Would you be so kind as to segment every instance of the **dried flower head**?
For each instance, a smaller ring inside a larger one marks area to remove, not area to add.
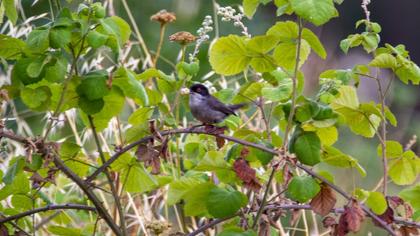
[[[167,12],[167,10],[163,9],[158,12],[150,17],[150,20],[160,22],[162,24],[170,23],[176,20],[176,16],[175,13],[171,12]]]
[[[179,44],[184,45],[188,44],[195,41],[197,37],[188,32],[184,31],[179,31],[181,32],[178,32],[169,36],[169,40],[172,41],[178,42]]]

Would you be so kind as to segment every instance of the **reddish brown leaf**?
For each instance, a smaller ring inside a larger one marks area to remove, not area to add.
[[[337,225],[336,219],[330,216],[328,216],[324,218],[322,222],[324,227],[327,228],[331,227],[335,225]]]
[[[377,216],[382,219],[382,220],[388,224],[389,224],[393,223],[394,219],[394,211],[388,205],[388,207],[384,213],[380,215]],[[374,219],[373,220],[374,224],[378,226],[379,227],[381,227],[381,224]]]
[[[247,157],[250,151],[249,148],[245,147],[243,147],[240,153],[240,157],[244,159]]]
[[[344,235],[350,231],[355,232],[359,231],[361,226],[361,223],[364,221],[365,215],[363,211],[357,201],[353,200],[352,199],[348,206],[344,206],[344,212],[341,216],[339,220],[339,225],[338,223],[337,231],[338,235]]]
[[[0,236],[9,236],[8,230],[6,226],[2,224],[0,224]]]
[[[336,196],[333,190],[328,186],[322,183],[320,192],[311,200],[310,204],[313,210],[317,213],[323,216],[327,215],[334,207],[336,203]]]
[[[261,187],[261,185],[256,177],[256,171],[252,168],[251,168],[246,160],[242,158],[239,158],[235,160],[233,167],[233,168],[238,178],[242,180],[244,184],[244,186],[254,191],[259,191]]]
[[[401,226],[398,231],[398,235],[403,236],[415,236],[419,235],[419,232],[417,228],[413,227],[405,226]]]
[[[290,169],[288,165],[286,165],[288,164],[284,165],[283,170],[283,183],[286,187],[292,178],[293,176],[293,174]]]
[[[218,149],[222,148],[225,144],[225,139],[218,136],[216,136],[216,141]]]
[[[140,144],[136,152],[137,159],[145,164],[146,167],[152,166],[152,174],[156,174],[160,173],[160,161],[159,156],[161,152],[151,145],[151,143],[147,143],[149,144]],[[162,149],[162,147],[159,148]]]
[[[387,199],[389,203],[390,207],[392,207],[394,209],[398,207],[399,206],[404,204],[404,200],[397,196],[391,196],[387,197]]]

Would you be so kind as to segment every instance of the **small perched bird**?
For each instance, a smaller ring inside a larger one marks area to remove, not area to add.
[[[200,84],[195,84],[190,87],[190,94],[189,105],[193,116],[204,124],[209,125],[222,122],[227,116],[232,115],[236,115],[234,111],[246,105],[245,103],[231,105],[225,104],[221,102],[216,98],[210,95],[209,91],[204,85]]]

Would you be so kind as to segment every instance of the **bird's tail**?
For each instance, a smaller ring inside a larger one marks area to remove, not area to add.
[[[247,103],[238,103],[240,104],[236,104],[228,105],[230,109],[234,110],[234,111],[243,107],[247,105]]]

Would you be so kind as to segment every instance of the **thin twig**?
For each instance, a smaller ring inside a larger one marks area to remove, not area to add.
[[[69,209],[84,210],[97,212],[95,207],[93,207],[85,205],[75,204],[67,203],[69,204],[49,205],[48,205],[44,207],[36,208],[10,216],[2,218],[0,218],[0,224],[4,223],[18,219],[41,212],[54,210]]]

